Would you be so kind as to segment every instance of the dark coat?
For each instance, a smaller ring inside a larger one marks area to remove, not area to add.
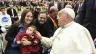
[[[0,34],[3,33],[1,29],[1,25],[0,28]]]
[[[19,19],[18,16],[18,15],[15,9],[13,9],[14,17],[13,16],[11,8],[10,8],[8,9],[7,10],[7,14],[9,14],[11,18],[12,22],[12,24]]]
[[[18,24],[15,24],[11,25],[11,26],[8,30],[6,36],[5,34],[5,38],[8,42],[6,48],[7,49],[12,46],[10,45],[12,44],[15,37],[18,33],[20,29],[18,26],[20,25]]]
[[[96,38],[96,0],[85,0],[80,10],[79,14],[79,18],[78,19],[79,23],[87,28],[91,34],[93,39]]]
[[[51,6],[54,6],[54,2],[50,2],[48,9],[49,10]],[[61,10],[61,4],[62,3],[58,2],[58,10]]]
[[[74,6],[74,11],[76,15],[75,15],[76,17],[77,13],[79,7],[79,3],[75,3]]]
[[[11,16],[13,16],[12,13],[11,8],[9,8],[8,10],[7,8],[7,13]],[[17,10],[13,9],[14,16],[17,16],[18,16],[16,11]]]
[[[37,19],[35,21],[34,19],[34,24],[36,27],[38,32],[39,31],[40,32],[42,36],[49,37],[51,37],[52,36],[54,32],[51,30],[50,25],[48,22],[43,23],[45,24],[40,24]]]
[[[54,33],[55,32],[57,28],[54,26],[54,24],[49,16],[47,16],[47,20],[49,23],[51,27],[51,29]],[[57,25],[58,27],[58,22],[57,18],[54,18],[55,22]]]
[[[20,1],[20,6],[27,6],[26,2],[24,1]]]

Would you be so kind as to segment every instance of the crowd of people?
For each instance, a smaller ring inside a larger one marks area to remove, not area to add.
[[[14,0],[15,1],[7,0],[1,0],[0,3],[0,54],[96,54],[95,44],[96,42],[95,23],[95,13],[96,9],[95,0],[86,0],[83,2],[75,0],[73,1],[69,1],[55,0],[49,1],[51,0],[30,0],[26,1],[20,0],[22,1]],[[5,48],[3,46],[6,44],[3,44],[3,40],[4,38],[7,42],[7,44]],[[5,33],[5,37],[4,35],[1,35]]]

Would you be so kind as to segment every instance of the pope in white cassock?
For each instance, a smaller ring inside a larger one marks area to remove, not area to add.
[[[50,54],[93,54],[91,53],[96,54],[95,49],[93,42],[93,41],[89,32],[86,28],[75,22],[74,21],[75,15],[74,11],[70,8],[65,8],[61,10],[60,10],[58,14],[58,18],[57,16],[59,28],[55,31],[54,35],[50,38],[48,38],[41,36],[41,35],[38,31],[37,34],[39,39],[41,40],[42,44],[43,44],[47,47],[51,47],[52,48],[50,52]]]

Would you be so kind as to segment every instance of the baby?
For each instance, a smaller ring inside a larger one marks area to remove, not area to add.
[[[39,41],[39,40],[36,35],[35,33],[36,31],[36,27],[35,26],[32,26],[28,27],[28,28],[25,32],[21,32],[17,37],[16,35],[16,40],[17,44],[20,44],[20,49],[22,54],[32,54],[33,52],[37,54],[38,54],[38,53],[40,49],[39,45],[38,47]],[[24,45],[23,41],[24,41],[27,40],[31,43],[30,44]]]

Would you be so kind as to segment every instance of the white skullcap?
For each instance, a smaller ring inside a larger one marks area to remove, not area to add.
[[[65,12],[71,17],[74,19],[75,17],[75,13],[73,9],[69,8],[65,8],[63,9],[64,11]]]

